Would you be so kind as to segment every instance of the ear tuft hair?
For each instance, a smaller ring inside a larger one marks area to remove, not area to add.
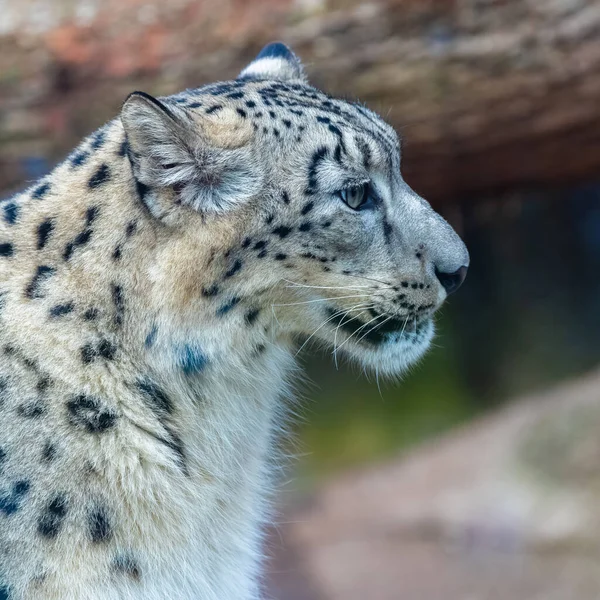
[[[286,45],[280,42],[274,42],[265,46],[257,56],[240,74],[238,79],[265,79],[285,81],[294,80],[306,81],[306,79],[301,61]]]

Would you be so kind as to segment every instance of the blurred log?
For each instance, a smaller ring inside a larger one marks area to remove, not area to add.
[[[28,0],[7,0],[17,16],[0,36],[0,187],[13,185],[23,178],[22,157],[44,155],[54,160],[68,152],[77,139],[116,113],[123,98],[130,89],[143,88],[155,93],[170,93],[185,87],[234,76],[266,41],[283,38],[303,57],[312,80],[332,93],[357,97],[387,117],[401,132],[404,142],[404,171],[407,181],[432,201],[474,198],[507,188],[551,185],[598,177],[600,167],[600,0],[384,0],[364,3],[342,0],[327,3],[339,8],[326,10],[324,1],[261,0],[253,1],[179,0],[173,3],[107,0],[81,23],[76,4],[47,1],[49,13],[47,31],[32,30],[33,13]]]

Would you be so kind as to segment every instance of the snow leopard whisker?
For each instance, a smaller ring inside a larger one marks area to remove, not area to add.
[[[351,340],[353,336],[358,335],[360,331],[361,331],[371,323],[376,320],[383,317],[383,315],[378,315],[368,321],[364,324],[362,325],[356,330],[343,342],[339,345],[337,349],[339,350],[340,349],[347,343]]]
[[[346,323],[354,317],[349,318],[351,319],[344,320],[348,315],[347,313],[340,321],[335,330],[334,337],[334,351],[333,349],[334,363],[337,370],[338,368],[337,355],[337,337],[340,327]]]
[[[367,310],[373,305],[364,304],[366,305],[359,305],[350,309],[343,309],[338,311],[331,315],[316,328],[311,335],[307,338],[296,352],[295,356],[297,356],[300,352],[308,343],[314,336],[317,332],[334,319],[341,316],[346,315],[350,312],[353,312],[359,310]]]
[[[335,297],[329,297],[316,299],[305,301],[289,303],[285,303],[271,304],[275,307],[288,306],[292,306],[308,304],[322,302],[344,299],[353,298],[370,297],[370,294],[361,294],[359,295],[351,295]]]

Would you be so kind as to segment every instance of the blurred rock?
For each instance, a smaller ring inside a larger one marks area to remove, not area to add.
[[[31,146],[19,144],[19,136],[30,139],[32,123],[40,122],[40,115],[61,112],[64,122],[57,128],[38,127],[38,137],[50,136],[49,158],[56,160],[66,154],[79,138],[116,113],[127,92],[139,88],[158,94],[234,76],[266,41],[283,38],[304,58],[313,81],[334,93],[358,97],[383,114],[400,129],[404,138],[404,173],[410,183],[432,201],[470,197],[504,188],[576,181],[600,173],[600,0],[431,0],[329,1],[267,0],[177,0],[167,3],[155,0],[4,0],[0,44],[0,110],[4,116],[0,129],[0,187],[20,183],[19,158]],[[33,115],[8,126],[13,109]]]
[[[600,371],[579,381],[533,397],[517,400],[505,409],[394,462],[345,475],[321,488],[305,506],[287,511],[273,543],[275,558],[272,580],[274,598],[293,579],[305,582],[303,600],[396,600],[403,598],[426,600],[503,600],[510,598],[521,600],[597,600],[600,596],[600,511]],[[282,573],[281,565],[292,563],[287,554],[295,558],[296,569]]]

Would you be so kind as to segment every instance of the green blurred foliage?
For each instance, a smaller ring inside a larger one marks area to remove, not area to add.
[[[315,383],[304,386],[304,398],[300,412],[304,417],[298,426],[299,452],[308,451],[301,456],[300,475],[306,479],[319,478],[335,470],[380,459],[430,438],[465,420],[475,412],[471,394],[462,377],[457,354],[450,331],[451,325],[448,319],[439,319],[437,336],[433,348],[426,357],[397,383],[384,380],[377,381],[375,376],[348,365],[339,357],[336,370],[333,354],[328,352],[307,356],[306,363],[309,378]]]

